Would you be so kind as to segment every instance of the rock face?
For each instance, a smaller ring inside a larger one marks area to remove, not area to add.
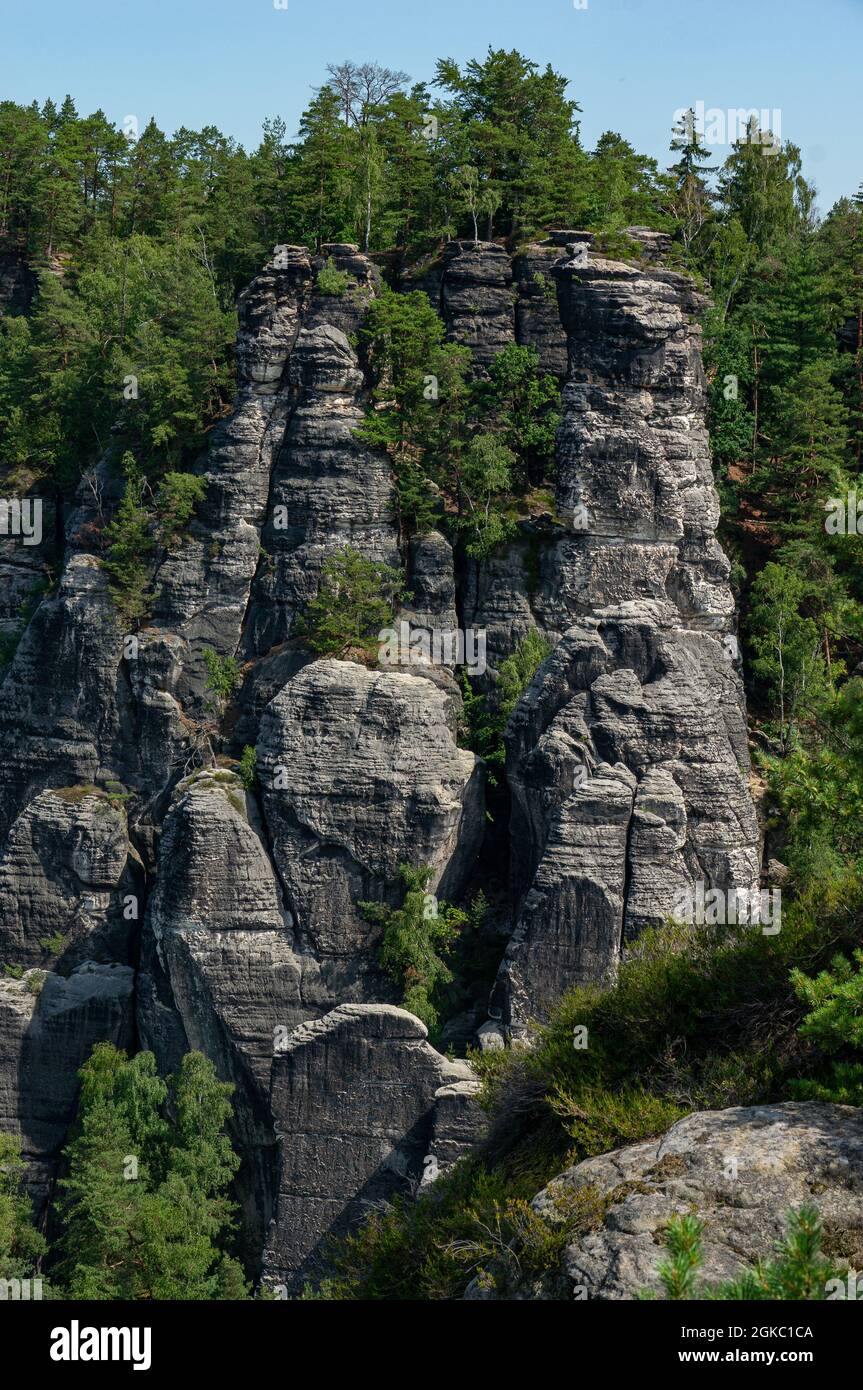
[[[429,890],[449,899],[459,895],[479,846],[483,827],[481,770],[474,755],[457,746],[455,736],[457,693],[449,694],[422,676],[396,672],[372,672],[353,663],[326,660],[313,663],[291,679],[266,709],[261,724],[258,753],[264,808],[275,861],[299,935],[319,960],[336,998],[375,997],[362,993],[365,973],[373,971],[372,990],[385,988],[374,962],[379,929],[368,924],[356,906],[361,901],[393,899],[400,863],[418,863],[432,868]]]
[[[207,488],[185,535],[155,556],[152,607],[139,631],[125,631],[101,564],[103,534],[124,487],[111,449],[47,521],[60,575],[28,623],[3,681],[0,709],[0,962],[0,1122],[20,1131],[40,1182],[48,1181],[74,1107],[77,1069],[99,1038],[153,1050],[163,1071],[198,1047],[233,1084],[249,1272],[294,1290],[320,1269],[327,1238],[395,1191],[419,1191],[467,1148],[481,1126],[471,1069],[436,1052],[379,963],[381,928],[366,921],[359,902],[401,903],[400,864],[430,868],[429,892],[462,903],[482,884],[505,896],[506,865],[489,868],[482,763],[461,745],[462,699],[453,661],[367,666],[311,656],[297,622],[318,591],[323,564],[346,546],[406,571],[407,591],[399,631],[475,629],[487,636],[486,691],[523,636],[537,628],[554,647],[512,715],[507,733],[511,935],[487,1022],[485,982],[461,1003],[443,1038],[500,1049],[574,982],[610,982],[631,938],[670,911],[677,889],[753,884],[759,874],[755,822],[746,787],[746,741],[727,563],[713,538],[718,512],[707,449],[695,293],[686,278],[663,269],[661,236],[635,228],[645,256],[637,267],[594,257],[588,233],[560,232],[511,256],[497,243],[455,241],[420,279],[453,340],[470,346],[479,378],[507,343],[529,344],[564,386],[554,502],[521,521],[516,539],[482,563],[469,562],[437,531],[399,549],[391,462],[356,435],[372,399],[357,338],[381,276],[356,246],[280,247],[239,300],[236,401],[194,467]],[[0,629],[17,636],[20,604],[47,563],[6,537],[0,567],[9,584]],[[238,663],[242,686],[221,710],[208,683],[205,648]],[[349,278],[345,294],[325,294],[317,275],[328,260]]]
[[[657,1267],[665,1256],[663,1231],[670,1218],[696,1211],[705,1224],[701,1276],[705,1286],[738,1276],[757,1261],[769,1258],[785,1233],[787,1212],[809,1203],[819,1211],[831,1257],[859,1269],[863,1258],[863,1115],[854,1107],[803,1102],[694,1113],[676,1124],[662,1137],[584,1161],[563,1173],[534,1199],[533,1208],[553,1223],[565,1205],[560,1197],[591,1186],[608,1202],[601,1225],[566,1248],[562,1268],[563,1286],[557,1296],[593,1299],[633,1299],[644,1289],[663,1294]]]
[[[441,290],[441,310],[450,337],[470,348],[479,367],[484,368],[502,348],[515,341],[515,321],[511,261],[503,248],[492,242],[455,241],[448,244],[443,259]]]
[[[497,593],[510,594],[508,623],[522,625],[527,602],[559,645],[538,673],[509,723],[507,767],[513,799],[512,860],[515,926],[494,999],[512,1032],[523,1031],[531,1017],[542,1017],[562,988],[574,983],[612,979],[627,942],[645,926],[669,916],[677,893],[704,887],[749,889],[758,883],[760,852],[755,814],[745,782],[748,760],[727,561],[713,538],[718,515],[705,426],[699,331],[691,320],[700,303],[686,277],[646,264],[633,267],[586,255],[582,240],[551,266],[567,334],[569,364],[558,443],[557,508],[572,532],[550,535],[539,547],[539,579],[532,597],[524,584],[507,585],[505,574],[477,594],[476,622],[491,610],[499,632],[506,629],[507,614],[491,608]]]
[[[457,1159],[475,1134],[475,1125],[460,1133],[452,1117],[452,1089],[461,1086],[470,1097],[475,1089],[469,1064],[448,1061],[427,1044],[425,1027],[409,1013],[389,1006],[347,1004],[290,1034],[275,1059],[272,1076],[271,1103],[280,1140],[279,1196],[264,1264],[268,1279],[293,1291],[323,1265],[321,1245],[329,1235],[347,1230],[362,1215],[411,1181],[419,1185],[425,1167],[438,1164],[443,1152],[439,1129],[444,1129],[445,1159]]]
[[[12,826],[0,859],[0,959],[38,967],[61,960],[67,969],[87,958],[134,962],[136,905],[140,891],[140,876],[130,859],[125,816],[120,804],[98,793],[74,791],[67,793],[47,791],[34,798]],[[46,948],[41,942],[55,937]]]
[[[134,972],[130,967],[97,964],[89,960],[66,977],[28,970],[20,979],[0,978],[0,1131],[20,1136],[23,1156],[34,1169],[36,1195],[44,1196],[74,1111],[78,1071],[97,1042],[108,1040],[125,1049],[134,1043]]]
[[[394,565],[400,563],[392,514],[393,480],[390,464],[384,455],[367,448],[353,434],[363,420],[369,393],[352,342],[377,287],[376,271],[354,246],[322,248],[338,269],[352,277],[353,288],[342,298],[313,291],[285,373],[291,414],[271,476],[267,517],[260,537],[268,556],[259,567],[246,623],[244,650],[261,656],[290,636],[295,616],[317,592],[320,570],[327,557],[348,544],[368,558]]]

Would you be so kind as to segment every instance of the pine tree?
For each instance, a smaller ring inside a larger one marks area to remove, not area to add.
[[[217,1081],[211,1063],[198,1053],[185,1054],[177,1074],[164,1082],[156,1073],[154,1055],[143,1051],[131,1059],[108,1043],[98,1044],[80,1073],[82,1085],[73,1136],[64,1153],[69,1173],[61,1181],[60,1215],[63,1223],[57,1272],[67,1295],[74,1298],[202,1300],[246,1295],[240,1266],[224,1251],[235,1222],[235,1207],[226,1194],[239,1165],[224,1128],[231,1114],[231,1086]]]

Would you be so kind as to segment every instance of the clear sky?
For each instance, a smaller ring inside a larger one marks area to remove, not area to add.
[[[703,101],[705,108],[764,108],[781,113],[781,135],[802,147],[805,173],[818,187],[821,212],[863,183],[860,99],[863,46],[863,0],[585,0],[529,0],[287,0],[287,9],[274,8],[281,0],[0,0],[0,97],[22,101],[72,94],[82,114],[100,107],[117,123],[134,114],[142,125],[152,114],[164,130],[214,124],[249,148],[257,144],[263,118],[280,114],[293,134],[301,111],[324,78],[327,62],[370,59],[407,71],[413,80],[431,79],[436,57],[481,58],[488,46],[516,48],[542,65],[549,62],[570,79],[570,94],[584,106],[582,133],[588,147],[604,129],[614,129],[665,165],[674,110]]]

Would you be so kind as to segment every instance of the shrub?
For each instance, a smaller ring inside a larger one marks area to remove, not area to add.
[[[401,989],[403,1006],[422,1020],[431,1031],[438,1024],[438,1010],[432,998],[440,986],[451,981],[453,976],[445,960],[452,950],[460,928],[467,920],[467,914],[447,904],[440,902],[426,891],[431,875],[429,867],[414,868],[403,863],[398,870],[406,891],[402,905],[398,910],[376,902],[359,902],[358,906],[367,920],[383,927],[379,958],[385,971]]]
[[[189,473],[169,472],[164,475],[156,494],[155,504],[163,544],[170,550],[187,526],[197,505],[205,498],[207,487],[206,479]]]
[[[484,759],[491,769],[501,768],[505,760],[504,732],[510,716],[540,665],[552,650],[551,643],[535,629],[531,629],[508,657],[500,665],[497,684],[492,698],[474,693],[466,673],[462,673],[463,711],[463,726],[468,747]],[[490,771],[489,782],[496,784],[495,773]]]
[[[318,595],[308,606],[306,613],[297,625],[298,633],[312,650],[321,655],[357,655],[371,661],[377,650],[380,632],[392,624],[394,605],[401,596],[404,586],[401,572],[382,563],[368,560],[350,546],[328,558],[323,567]]]
[[[711,1286],[700,1286],[697,1278],[703,1259],[701,1240],[705,1224],[692,1214],[671,1218],[665,1235],[670,1257],[661,1264],[658,1270],[667,1299],[685,1301],[693,1299],[763,1301],[824,1301],[827,1297],[827,1281],[835,1276],[836,1270],[821,1256],[822,1228],[817,1210],[810,1205],[788,1214],[786,1236],[772,1259],[760,1263],[736,1278]]]
[[[828,969],[811,978],[798,968],[792,971],[791,980],[797,996],[810,1007],[800,1026],[800,1035],[814,1042],[820,1050],[832,1057],[824,1080],[796,1079],[791,1082],[792,1093],[803,1099],[816,1099],[860,1106],[863,1102],[863,1061],[836,1059],[833,1055],[847,1049],[854,1053],[863,1053],[863,948],[854,952],[856,967],[845,956],[835,955]]]
[[[210,707],[220,712],[241,682],[241,667],[234,657],[222,656],[210,647],[203,647],[203,657],[207,673],[206,688],[214,697]]]
[[[349,283],[349,277],[347,273],[338,271],[333,260],[330,256],[318,272],[316,279],[316,287],[318,291],[326,295],[340,297],[346,293]]]
[[[248,791],[253,791],[257,780],[256,764],[257,760],[256,749],[252,746],[246,745],[243,750],[238,767],[238,774],[244,787]]]

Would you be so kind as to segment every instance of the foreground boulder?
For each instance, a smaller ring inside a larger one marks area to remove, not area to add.
[[[555,1296],[608,1300],[634,1299],[641,1290],[663,1291],[657,1268],[665,1257],[664,1232],[670,1218],[693,1212],[705,1223],[701,1280],[710,1285],[738,1276],[757,1261],[769,1258],[786,1231],[788,1212],[809,1203],[818,1209],[824,1231],[823,1252],[833,1261],[860,1267],[863,1262],[863,1114],[858,1108],[813,1102],[785,1103],[695,1113],[675,1124],[664,1136],[586,1160],[566,1171],[537,1196],[532,1207],[553,1223],[568,1194],[593,1186],[608,1203],[601,1225],[565,1248],[561,1270],[562,1286]]]

